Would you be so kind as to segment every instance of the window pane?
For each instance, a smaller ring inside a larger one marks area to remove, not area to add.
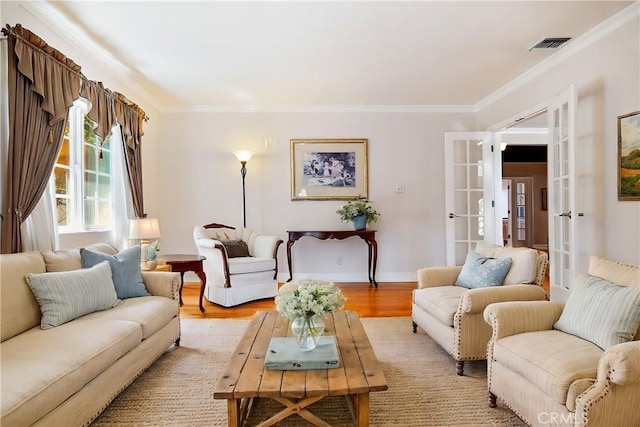
[[[67,199],[61,198],[56,198],[56,204],[58,220],[58,225],[60,226],[64,226],[68,225],[67,208]]]
[[[69,153],[70,146],[69,141],[67,138],[63,138],[63,139],[60,152],[58,156],[57,163],[64,165],[70,165],[70,151]]]
[[[94,122],[87,116],[84,116],[84,142],[95,145],[99,143],[99,139],[93,131],[95,126]]]
[[[110,150],[111,146],[110,145],[111,140],[111,136],[108,136],[105,141],[104,141],[102,145],[103,149],[105,149]]]
[[[98,202],[98,224],[104,226],[109,226],[111,222],[111,208],[110,203],[105,201]]]
[[[96,171],[98,166],[97,163],[97,150],[92,146],[84,144],[84,166],[85,170]]]
[[[110,172],[110,153],[107,149],[106,151],[103,147],[102,152],[102,158],[98,158],[98,171],[104,173],[109,174]]]
[[[85,172],[84,175],[84,194],[85,198],[93,198],[97,197],[97,176],[95,173]]]
[[[96,225],[95,216],[96,218],[95,206],[95,202],[92,200],[85,200],[84,205],[84,225],[88,226],[95,225]]]
[[[69,195],[70,177],[70,173],[69,169],[59,167],[55,167],[54,170],[55,184],[56,190],[56,194],[61,195]]]
[[[99,184],[98,187],[98,192],[97,196],[101,199],[109,199],[110,197],[110,178],[106,176],[99,176],[98,179]]]

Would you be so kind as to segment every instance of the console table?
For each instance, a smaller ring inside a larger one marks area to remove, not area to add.
[[[322,240],[333,239],[343,240],[347,238],[355,236],[359,237],[367,243],[368,249],[368,273],[369,283],[372,283],[377,289],[378,285],[375,279],[377,260],[377,243],[375,239],[376,230],[350,230],[328,231],[288,231],[287,254],[287,258],[290,276],[287,282],[291,281],[293,277],[292,264],[291,248],[296,241],[304,236],[313,237]]]

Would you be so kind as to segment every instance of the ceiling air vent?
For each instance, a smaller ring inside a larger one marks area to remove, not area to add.
[[[546,38],[541,41],[528,50],[551,49],[555,49],[559,47],[571,39],[572,38]]]

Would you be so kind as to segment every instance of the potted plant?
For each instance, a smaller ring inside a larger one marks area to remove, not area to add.
[[[151,269],[155,269],[157,265],[157,256],[160,249],[158,240],[146,246],[146,254],[147,268]]]
[[[366,229],[367,224],[376,222],[380,214],[373,207],[370,201],[363,197],[359,196],[357,198],[348,202],[335,212],[340,215],[341,222],[352,221],[355,230],[362,230]]]

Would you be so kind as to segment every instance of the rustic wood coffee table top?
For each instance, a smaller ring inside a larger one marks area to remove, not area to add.
[[[325,335],[336,336],[340,358],[340,368],[291,371],[266,370],[264,362],[271,338],[291,336],[289,321],[274,311],[258,311],[251,321],[214,389],[214,399],[228,399],[228,426],[240,426],[248,416],[254,398],[272,398],[287,407],[263,423],[262,427],[272,425],[293,414],[297,414],[316,426],[327,426],[325,422],[305,408],[309,405],[327,396],[346,396],[357,426],[367,426],[369,422],[369,393],[388,389],[386,379],[357,313],[350,311],[338,311],[325,316]]]

